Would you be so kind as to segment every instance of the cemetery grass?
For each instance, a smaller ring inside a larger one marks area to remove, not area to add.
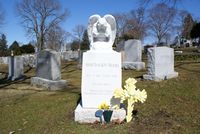
[[[81,124],[74,122],[74,113],[77,103],[80,98],[81,71],[77,67],[77,62],[63,62],[62,67],[62,78],[68,81],[69,85],[67,89],[64,91],[51,92],[43,91],[39,88],[30,86],[30,77],[34,75],[35,70],[30,68],[26,68],[25,71],[26,78],[23,80],[19,80],[15,82],[8,81],[5,79],[0,79],[0,134],[8,134],[8,132],[30,134],[40,134],[50,133],[54,134],[67,133],[77,134],[82,133],[100,134],[115,133],[133,133],[137,134],[142,133],[142,134],[149,133],[147,134],[167,133],[171,134],[178,133],[200,133],[200,80],[200,62],[189,62],[177,62],[174,69],[179,73],[179,77],[161,82],[145,81],[141,79],[143,74],[145,74],[146,70],[140,71],[123,70],[123,81],[129,77],[133,77],[138,80],[137,87],[141,89],[146,89],[148,96],[146,103],[135,105],[135,110],[133,111],[134,117],[132,122],[128,123],[124,122],[120,124],[115,123],[105,124],[95,123],[97,124]],[[7,67],[2,65],[0,67],[0,74],[1,72],[5,77],[7,73]]]

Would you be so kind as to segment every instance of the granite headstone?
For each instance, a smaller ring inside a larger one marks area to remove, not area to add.
[[[23,61],[23,57],[21,56],[10,56],[8,59],[9,66],[9,70],[8,79],[14,80],[22,78],[22,77],[24,73]]]
[[[139,40],[132,39],[125,41],[121,41],[117,46],[117,51],[122,53],[122,67],[126,69],[132,69],[141,70],[145,68],[145,64],[146,63],[142,62],[142,48],[141,41]]]
[[[32,85],[37,86],[41,86],[49,90],[62,90],[66,88],[67,84],[66,80],[61,80],[61,58],[60,53],[53,50],[47,49],[38,53],[37,58],[36,76],[37,77],[32,77],[31,80]]]

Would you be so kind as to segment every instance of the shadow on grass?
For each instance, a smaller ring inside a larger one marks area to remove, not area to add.
[[[32,78],[30,77],[28,77],[24,76],[19,79],[17,79],[14,81],[7,79],[7,77],[5,77],[2,79],[0,79],[0,90],[4,88],[13,84],[18,84],[22,83],[28,79]]]
[[[196,73],[200,73],[200,69],[198,70],[194,70],[183,67],[183,65],[184,65],[188,64],[186,65],[193,64],[199,64],[200,62],[178,62],[180,63],[176,65],[173,67],[180,69],[191,72]]]
[[[30,67],[23,73],[27,73],[32,70],[32,67],[28,66]]]

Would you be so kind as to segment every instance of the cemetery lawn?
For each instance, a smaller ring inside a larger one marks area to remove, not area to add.
[[[30,77],[34,76],[35,70],[30,68],[25,68],[26,76],[25,80],[12,82],[5,79],[0,79],[0,134],[8,134],[8,132],[30,134],[59,134],[64,133],[79,134],[103,134],[117,133],[122,134],[130,133],[141,134],[151,133],[150,134],[164,133],[175,134],[173,133],[182,134],[187,133],[195,134],[200,133],[200,62],[176,62],[175,69],[179,74],[180,77],[160,82],[148,81],[142,81],[141,76],[146,73],[146,70],[142,71],[123,70],[123,81],[129,77],[133,77],[138,80],[137,87],[141,89],[146,89],[148,95],[147,100],[144,104],[138,104],[135,106],[134,117],[133,121],[129,123],[124,122],[121,124],[112,123],[108,124],[81,124],[74,122],[74,113],[77,103],[80,98],[81,87],[81,70],[77,69],[77,63],[72,61],[73,62],[63,62],[62,67],[62,78],[68,81],[68,90],[54,92],[42,91],[38,88],[30,86]],[[0,69],[0,73],[7,74],[7,67],[1,64]]]

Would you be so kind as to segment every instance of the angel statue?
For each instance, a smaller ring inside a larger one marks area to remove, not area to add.
[[[115,18],[111,15],[106,15],[103,17],[102,18],[98,15],[93,15],[89,18],[88,31],[88,35],[90,43],[90,50],[104,50],[102,51],[112,50],[112,46],[114,42],[116,35],[116,23]]]

